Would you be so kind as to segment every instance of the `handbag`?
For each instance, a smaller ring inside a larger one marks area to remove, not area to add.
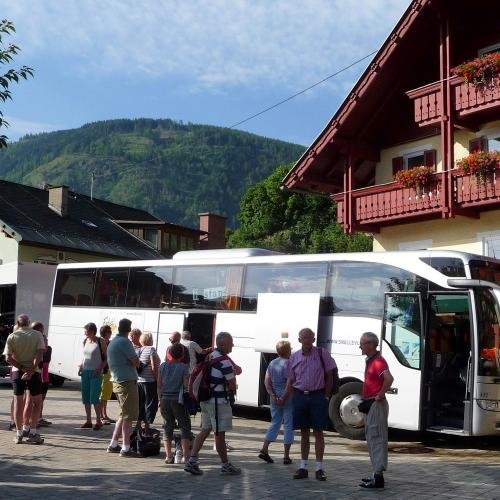
[[[372,405],[375,401],[375,398],[371,398],[367,399],[363,399],[358,405],[358,409],[361,413],[368,414],[369,411]]]

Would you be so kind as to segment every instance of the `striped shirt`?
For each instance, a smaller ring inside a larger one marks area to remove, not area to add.
[[[325,373],[334,369],[336,364],[330,353],[326,349],[313,346],[307,354],[300,350],[292,354],[288,361],[287,370],[287,378],[291,380],[292,387],[300,391],[313,391],[325,389]],[[320,359],[321,354],[322,360]]]
[[[156,351],[154,347],[150,346],[143,346],[139,351],[139,360],[145,365],[142,370],[138,377],[138,382],[152,382],[156,381],[156,379],[152,369],[151,362],[151,356],[156,356]]]
[[[235,378],[233,366],[229,359],[224,359],[212,365],[210,376],[210,385],[213,390],[214,397],[209,401],[212,402],[216,399],[218,404],[226,404],[228,401],[227,382]],[[209,359],[213,359],[222,356],[222,354],[216,350],[209,354]]]

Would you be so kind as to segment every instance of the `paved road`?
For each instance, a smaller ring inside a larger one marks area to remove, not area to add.
[[[358,487],[359,478],[370,472],[365,443],[346,440],[333,433],[327,433],[325,458],[328,481],[323,483],[311,478],[304,480],[291,480],[299,458],[298,444],[292,447],[293,465],[283,466],[280,455],[281,445],[275,444],[271,451],[276,460],[275,464],[267,464],[256,458],[267,422],[250,413],[236,418],[234,430],[229,434],[229,441],[236,449],[230,453],[230,460],[243,469],[242,476],[220,477],[217,454],[212,449],[212,439],[201,452],[201,465],[205,472],[203,476],[195,477],[185,473],[180,465],[165,465],[162,457],[138,458],[123,458],[105,452],[112,431],[108,425],[100,431],[80,430],[83,412],[77,383],[58,389],[50,389],[46,405],[46,417],[54,423],[44,434],[46,441],[42,446],[13,444],[14,433],[6,430],[11,393],[9,387],[0,387],[0,498],[31,499],[39,497],[53,499],[95,499],[102,495],[131,499],[138,498],[236,498],[251,499],[270,498],[277,499],[330,498],[347,499],[380,497],[401,499],[500,498],[500,439],[466,440],[449,439],[423,444],[410,433],[392,433],[389,470],[386,474],[386,487],[384,491],[365,491]],[[117,403],[111,402],[110,415],[117,415]],[[199,427],[199,416],[194,419],[194,428]]]

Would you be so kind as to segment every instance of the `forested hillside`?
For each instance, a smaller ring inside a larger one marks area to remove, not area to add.
[[[63,184],[78,192],[90,194],[91,174],[95,171],[94,196],[99,198],[144,209],[169,222],[197,226],[197,212],[212,211],[228,216],[228,227],[237,227],[236,217],[241,197],[248,187],[264,179],[280,165],[296,160],[304,151],[304,147],[243,132],[213,126],[185,124],[169,120],[138,119],[106,121],[88,124],[80,128],[28,136],[0,151],[0,178],[39,187],[45,184]]]

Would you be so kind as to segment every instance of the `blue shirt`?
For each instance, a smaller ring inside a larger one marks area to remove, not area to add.
[[[111,341],[108,346],[107,355],[109,370],[111,374],[111,380],[115,382],[135,381],[138,377],[136,367],[129,364],[129,360],[130,360],[138,356],[137,355],[132,344],[128,338],[117,334]]]
[[[161,393],[160,395],[162,399],[173,400],[179,400],[180,391],[184,384],[184,379],[189,372],[189,365],[181,362],[175,363],[169,361],[161,363],[159,370],[161,385]]]
[[[286,372],[288,360],[280,357],[279,357],[272,360],[268,366],[267,371],[270,374],[271,382],[274,392],[279,398],[284,392],[287,380]]]

